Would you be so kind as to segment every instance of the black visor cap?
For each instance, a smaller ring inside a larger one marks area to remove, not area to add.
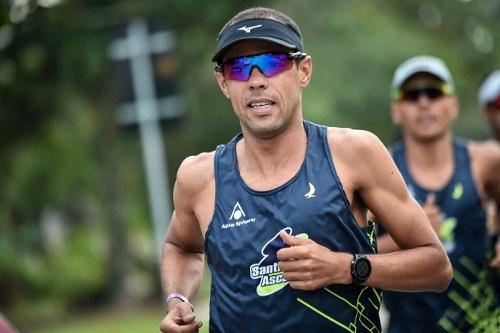
[[[221,34],[217,41],[217,51],[212,60],[213,62],[220,63],[223,55],[230,47],[240,42],[248,40],[265,40],[289,48],[289,49],[304,52],[303,42],[297,32],[290,27],[277,21],[270,19],[246,19],[230,26],[225,30]]]

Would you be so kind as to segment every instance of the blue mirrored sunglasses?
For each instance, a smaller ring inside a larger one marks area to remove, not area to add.
[[[247,81],[249,78],[254,67],[258,68],[262,74],[269,78],[282,72],[290,69],[294,60],[300,60],[306,57],[307,53],[300,52],[282,53],[265,53],[254,55],[238,57],[230,59],[221,64],[219,64],[215,67],[215,71],[222,73],[226,79],[241,81]]]

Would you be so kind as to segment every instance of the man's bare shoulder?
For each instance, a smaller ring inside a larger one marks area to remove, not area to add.
[[[337,154],[341,154],[351,158],[366,158],[373,155],[377,155],[381,151],[386,151],[385,147],[377,136],[369,131],[349,128],[329,127],[328,130],[328,139],[330,147]]]
[[[477,159],[486,163],[491,163],[495,164],[500,163],[500,145],[497,141],[491,140],[479,142],[475,141],[469,141],[468,146],[470,154],[473,159]]]
[[[377,136],[370,132],[363,130],[332,127],[328,129],[328,139],[330,148],[337,172],[338,172],[344,187],[350,186],[353,189],[364,189],[379,186],[381,182],[388,177],[392,177],[398,173],[397,169],[392,160],[389,153]]]
[[[214,161],[215,151],[211,152],[205,152],[185,158],[178,169],[177,174],[176,185],[181,187],[181,188],[189,193],[195,194],[200,192],[214,182]]]
[[[479,177],[485,179],[487,183],[492,180],[498,184],[498,171],[500,168],[500,144],[493,140],[489,140],[483,142],[469,141],[468,146],[469,151],[473,165],[479,172]]]
[[[494,140],[478,141],[470,140],[468,143],[470,149],[475,151],[479,151],[479,153],[481,153],[496,152],[500,151],[500,143]]]

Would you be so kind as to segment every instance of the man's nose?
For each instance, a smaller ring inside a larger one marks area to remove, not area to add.
[[[419,106],[427,106],[433,101],[424,93],[420,93],[416,102]]]
[[[268,84],[267,78],[260,70],[257,66],[254,66],[251,71],[250,76],[248,80],[248,83],[250,87],[250,89],[263,89],[267,88]]]

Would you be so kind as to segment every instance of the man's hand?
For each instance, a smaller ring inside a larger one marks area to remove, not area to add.
[[[438,236],[440,235],[440,230],[442,225],[443,219],[443,214],[439,206],[435,204],[435,195],[436,194],[432,193],[427,196],[425,203],[422,206],[422,208],[431,223],[431,225]]]
[[[347,284],[351,283],[350,266],[352,255],[345,253],[339,253],[333,252],[326,248],[309,239],[303,239],[290,235],[284,231],[280,231],[280,236],[289,247],[280,249],[277,253],[279,262],[279,266],[283,273],[283,277],[288,280],[291,287],[295,289],[306,290],[315,290],[329,285],[335,283],[342,283]]]
[[[191,307],[190,304],[182,302],[177,302],[173,307],[167,314],[160,324],[160,328],[161,332],[166,333],[197,333],[199,329],[202,325],[202,322],[196,320],[196,316]]]

